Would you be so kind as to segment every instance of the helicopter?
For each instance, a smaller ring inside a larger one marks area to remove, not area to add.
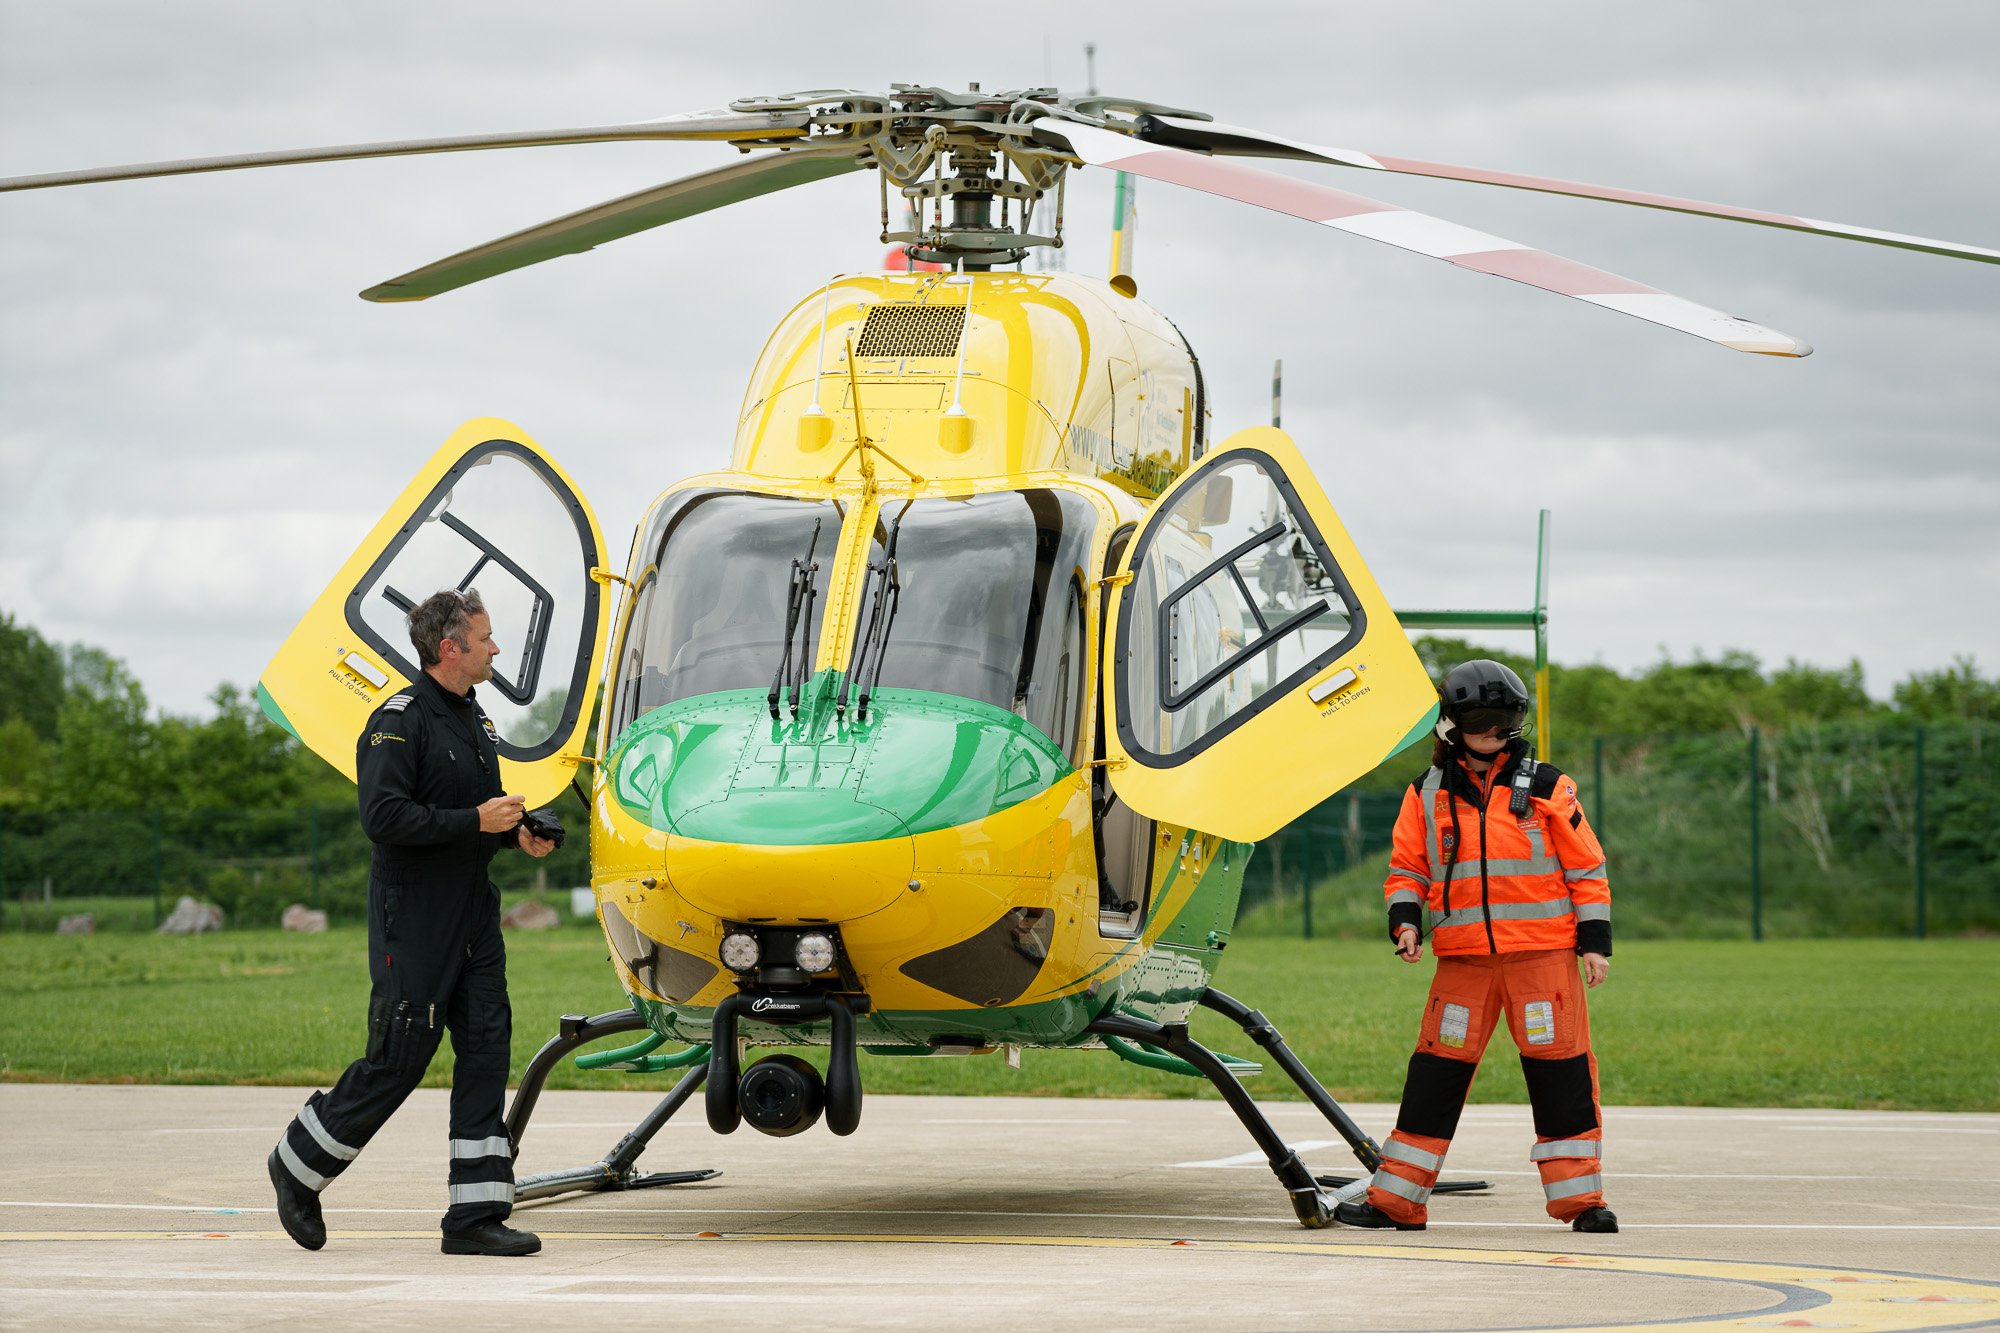
[[[727,465],[672,483],[653,500],[616,565],[590,505],[551,454],[514,424],[484,417],[462,425],[412,479],[282,645],[258,684],[265,712],[351,778],[354,737],[372,711],[416,676],[401,616],[429,588],[478,586],[496,624],[520,627],[515,665],[492,678],[505,786],[542,808],[573,787],[588,812],[594,899],[628,1009],[565,1017],[524,1072],[507,1123],[517,1153],[549,1071],[583,1045],[625,1033],[642,1039],[578,1063],[682,1074],[661,1102],[598,1163],[519,1179],[517,1198],[676,1183],[706,1172],[639,1173],[643,1148],[698,1092],[714,1131],[853,1133],[864,1108],[860,1056],[929,1058],[1082,1047],[1211,1082],[1256,1142],[1305,1227],[1321,1227],[1367,1180],[1314,1175],[1241,1086],[1257,1065],[1212,1051],[1187,1033],[1198,1006],[1229,1019],[1303,1092],[1372,1172],[1380,1152],[1258,1011],[1214,987],[1254,844],[1432,730],[1438,697],[1396,617],[1294,442],[1273,426],[1212,438],[1200,357],[1130,279],[1028,271],[1024,260],[1063,241],[1067,173],[1099,168],[1234,199],[1760,355],[1807,356],[1801,339],[1550,253],[1239,160],[1261,157],[1590,198],[1996,263],[2000,251],[1691,200],[1325,147],[1218,122],[1199,111],[1109,96],[896,85],[745,98],[717,111],[618,125],[262,153],[15,178],[2,191],[319,161],[625,140],[725,142],[741,159],[514,233],[366,288],[371,302],[416,301],[708,211],[862,170],[879,175],[881,241],[904,252],[906,270],[834,276],[783,315],[751,370]],[[787,1052],[744,1061],[762,1046],[827,1048],[826,1073]]]

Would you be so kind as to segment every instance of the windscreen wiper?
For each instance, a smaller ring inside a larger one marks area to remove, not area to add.
[[[813,558],[824,518],[816,518],[805,557],[792,560],[783,653],[767,696],[770,715],[775,719],[779,716],[779,699],[786,685],[790,684],[789,706],[793,716],[798,712],[802,678],[809,671],[812,658],[812,613],[817,594],[816,577],[819,567]],[[793,664],[793,644],[802,616],[806,624],[796,675]]]
[[[906,502],[889,528],[882,560],[870,562],[866,595],[870,597],[868,622],[860,650],[842,684],[837,700],[837,712],[844,715],[851,687],[857,679],[862,681],[857,716],[865,717],[873,690],[879,682],[889,626],[899,605],[900,591],[896,553],[901,524],[912,502]]]

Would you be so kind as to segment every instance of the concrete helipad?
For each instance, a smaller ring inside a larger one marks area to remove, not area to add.
[[[1220,1103],[872,1097],[857,1135],[837,1140],[820,1127],[792,1139],[711,1135],[694,1104],[659,1136],[642,1166],[722,1168],[708,1184],[523,1205],[515,1219],[544,1235],[544,1253],[514,1261],[442,1257],[434,1230],[444,1195],[445,1094],[421,1091],[326,1197],[331,1242],[321,1253],[299,1251],[276,1227],[263,1158],[304,1092],[283,1089],[0,1085],[0,1327],[254,1327],[317,1319],[341,1327],[663,1326],[702,1318],[819,1327],[1414,1329],[1654,1327],[1932,1329],[2000,1326],[2000,1115],[1620,1108],[1607,1111],[1609,1196],[1625,1228],[1618,1236],[1576,1236],[1542,1216],[1525,1107],[1470,1108],[1446,1174],[1490,1178],[1490,1194],[1439,1198],[1426,1234],[1302,1230],[1246,1137]],[[544,1097],[520,1164],[530,1171],[594,1161],[653,1103],[644,1094],[555,1092]],[[1310,1108],[1283,1102],[1272,1119],[1319,1171],[1351,1171],[1354,1163]],[[1364,1128],[1386,1134],[1392,1108],[1355,1106]]]

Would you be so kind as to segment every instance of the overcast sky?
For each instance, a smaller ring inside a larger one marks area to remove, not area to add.
[[[1286,418],[1395,605],[1518,608],[1531,600],[1536,510],[1554,510],[1553,655],[1625,667],[1741,647],[1770,662],[1864,663],[1872,692],[1964,653],[2000,666],[2000,267],[1677,215],[1465,185],[1299,167],[1300,173],[1586,262],[1797,335],[1818,349],[1803,362],[1744,355],[1611,313],[1279,217],[1149,183],[1141,190],[1136,269],[1144,296],[1178,322],[1205,363],[1217,436],[1266,419],[1270,361],[1286,361]],[[648,498],[677,477],[725,462],[747,372],[772,324],[827,276],[878,262],[873,175],[824,182],[412,305],[372,306],[354,292],[468,245],[734,157],[721,146],[615,144],[298,167],[0,195],[0,606],[56,640],[96,643],[130,663],[159,707],[195,713],[219,680],[247,683],[419,463],[466,417],[514,419],[578,477],[620,555]],[[1083,88],[1083,42],[1097,41],[1100,87],[1329,145],[1651,190],[2000,248],[2000,5],[1807,3],[1259,5],[1018,3],[995,10],[760,6],[615,3],[0,3],[0,175],[280,147],[619,122],[718,106],[745,94],[897,82]],[[1070,268],[1103,273],[1110,192],[1089,174],[1072,183]]]

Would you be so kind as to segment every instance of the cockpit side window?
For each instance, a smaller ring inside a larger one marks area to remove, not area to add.
[[[737,492],[696,491],[660,512],[648,536],[651,564],[643,570],[621,647],[611,729],[614,736],[647,711],[680,699],[725,690],[768,687],[784,653],[787,612],[794,560],[807,560],[820,566],[813,578],[821,611],[843,516],[835,503]],[[795,652],[805,638],[806,626],[795,633]]]
[[[1084,660],[1083,592],[1096,520],[1095,507],[1082,496],[1051,489],[883,503],[876,524],[871,564],[880,566],[894,545],[896,612],[881,644],[881,685],[922,689],[976,699],[1015,712],[1071,754],[1079,734]]]

